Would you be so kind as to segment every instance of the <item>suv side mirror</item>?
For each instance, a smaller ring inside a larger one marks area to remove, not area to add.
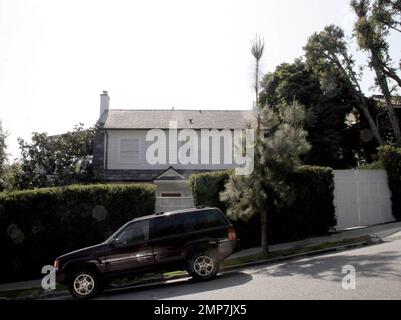
[[[116,247],[126,244],[126,241],[116,238],[111,242],[111,246],[114,247]]]

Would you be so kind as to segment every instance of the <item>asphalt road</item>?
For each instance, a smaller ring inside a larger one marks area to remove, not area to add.
[[[180,280],[176,282],[144,288],[128,289],[104,293],[97,299],[120,300],[176,299],[207,300],[211,299],[222,300],[245,300],[254,299],[258,300],[275,299],[395,299],[401,299],[401,240],[394,241],[337,253],[301,259],[273,265],[250,268],[223,274],[213,281],[202,283],[195,283],[189,280]],[[344,290],[342,286],[343,275],[342,268],[346,265],[355,266],[356,272],[355,290]]]

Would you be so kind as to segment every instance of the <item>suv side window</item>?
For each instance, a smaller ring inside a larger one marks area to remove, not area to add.
[[[157,238],[168,237],[176,234],[177,230],[176,226],[177,220],[172,217],[161,217],[159,218],[155,218],[153,222],[152,238]]]
[[[210,209],[212,210],[207,210],[196,212],[194,212],[183,215],[184,221],[183,220],[184,227],[186,232],[196,231],[204,229],[208,229],[223,226],[227,224],[227,222],[220,212],[216,210]]]
[[[117,235],[116,239],[119,243],[130,244],[141,242],[149,240],[149,220],[142,220],[144,221],[135,222],[130,224],[125,228]]]

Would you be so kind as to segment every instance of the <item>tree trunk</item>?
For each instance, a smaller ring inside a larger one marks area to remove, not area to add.
[[[369,111],[366,101],[363,101],[361,106],[360,106],[368,122],[373,135],[379,145],[384,145],[386,144],[384,140],[383,140],[381,136],[378,128]],[[361,99],[364,100],[364,99],[365,98]]]
[[[376,74],[379,85],[382,91],[382,93],[385,99],[387,107],[387,111],[391,125],[393,130],[394,136],[395,139],[397,144],[401,144],[401,134],[398,117],[397,116],[394,109],[391,94],[389,89],[387,80],[384,74],[383,74],[378,70],[376,70]]]
[[[269,249],[267,235],[267,210],[265,209],[263,209],[261,213],[261,236],[262,252],[266,254],[269,253]]]
[[[386,67],[383,68],[383,73],[387,76],[395,81],[401,89],[401,78],[397,75],[398,74],[391,69]]]
[[[256,106],[257,108],[261,107],[259,105],[259,60],[256,60],[255,78],[255,89],[256,98],[255,100]]]
[[[331,61],[334,62],[348,80],[349,86],[353,93],[354,98],[359,102],[360,102],[359,106],[367,120],[370,128],[375,139],[379,145],[385,145],[386,143],[381,136],[378,127],[372,117],[370,113],[366,99],[362,91],[356,76],[352,71],[352,67],[348,62],[346,69],[337,58]],[[349,59],[347,55],[342,55],[347,62]],[[351,72],[347,72],[347,70],[351,70]]]

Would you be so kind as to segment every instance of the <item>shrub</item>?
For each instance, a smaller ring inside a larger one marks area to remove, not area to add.
[[[389,187],[391,191],[392,195],[392,209],[393,215],[397,221],[401,221],[401,149],[399,146],[398,148],[391,146],[384,146],[379,149],[379,156],[380,160],[383,164],[386,170],[388,175],[388,179]]]
[[[381,161],[377,161],[372,163],[362,165],[359,169],[360,170],[384,170],[384,167],[382,162]]]
[[[67,252],[104,241],[112,232],[131,219],[154,212],[155,195],[153,186],[144,184],[110,185],[90,185],[84,186],[78,185],[59,188],[49,188],[0,194],[0,241],[2,249],[2,262],[0,266],[0,282],[4,282],[27,279],[39,276],[43,265],[52,264],[56,257]]]
[[[326,234],[335,227],[337,223],[335,214],[334,199],[334,176],[331,168],[311,166],[304,166],[292,175],[291,180],[294,189],[296,197],[293,203],[285,205],[276,209],[277,211],[273,216],[272,228],[271,232],[274,241],[289,241],[301,239],[308,237],[317,236]]]
[[[335,227],[336,223],[335,210],[333,202],[334,194],[334,181],[333,172],[331,168],[303,166],[295,173],[289,179],[295,191],[296,196],[293,202],[279,205],[273,205],[275,199],[268,199],[270,210],[268,214],[268,236],[270,243],[292,241],[302,239],[313,236],[323,235]],[[227,182],[232,171],[199,174],[191,176],[190,183],[196,206],[211,206],[220,208],[224,213],[226,209],[224,203],[220,202],[219,195],[224,189],[225,182]],[[249,222],[233,221],[239,236],[244,247],[251,247],[256,245],[260,245],[260,216],[255,216]]]
[[[222,171],[207,173],[195,174],[190,177],[190,186],[194,200],[195,206],[201,206],[216,207],[220,208],[224,213],[226,209],[224,203],[220,201],[219,196],[220,192],[224,190],[225,185],[233,171],[227,170],[229,171]]]

